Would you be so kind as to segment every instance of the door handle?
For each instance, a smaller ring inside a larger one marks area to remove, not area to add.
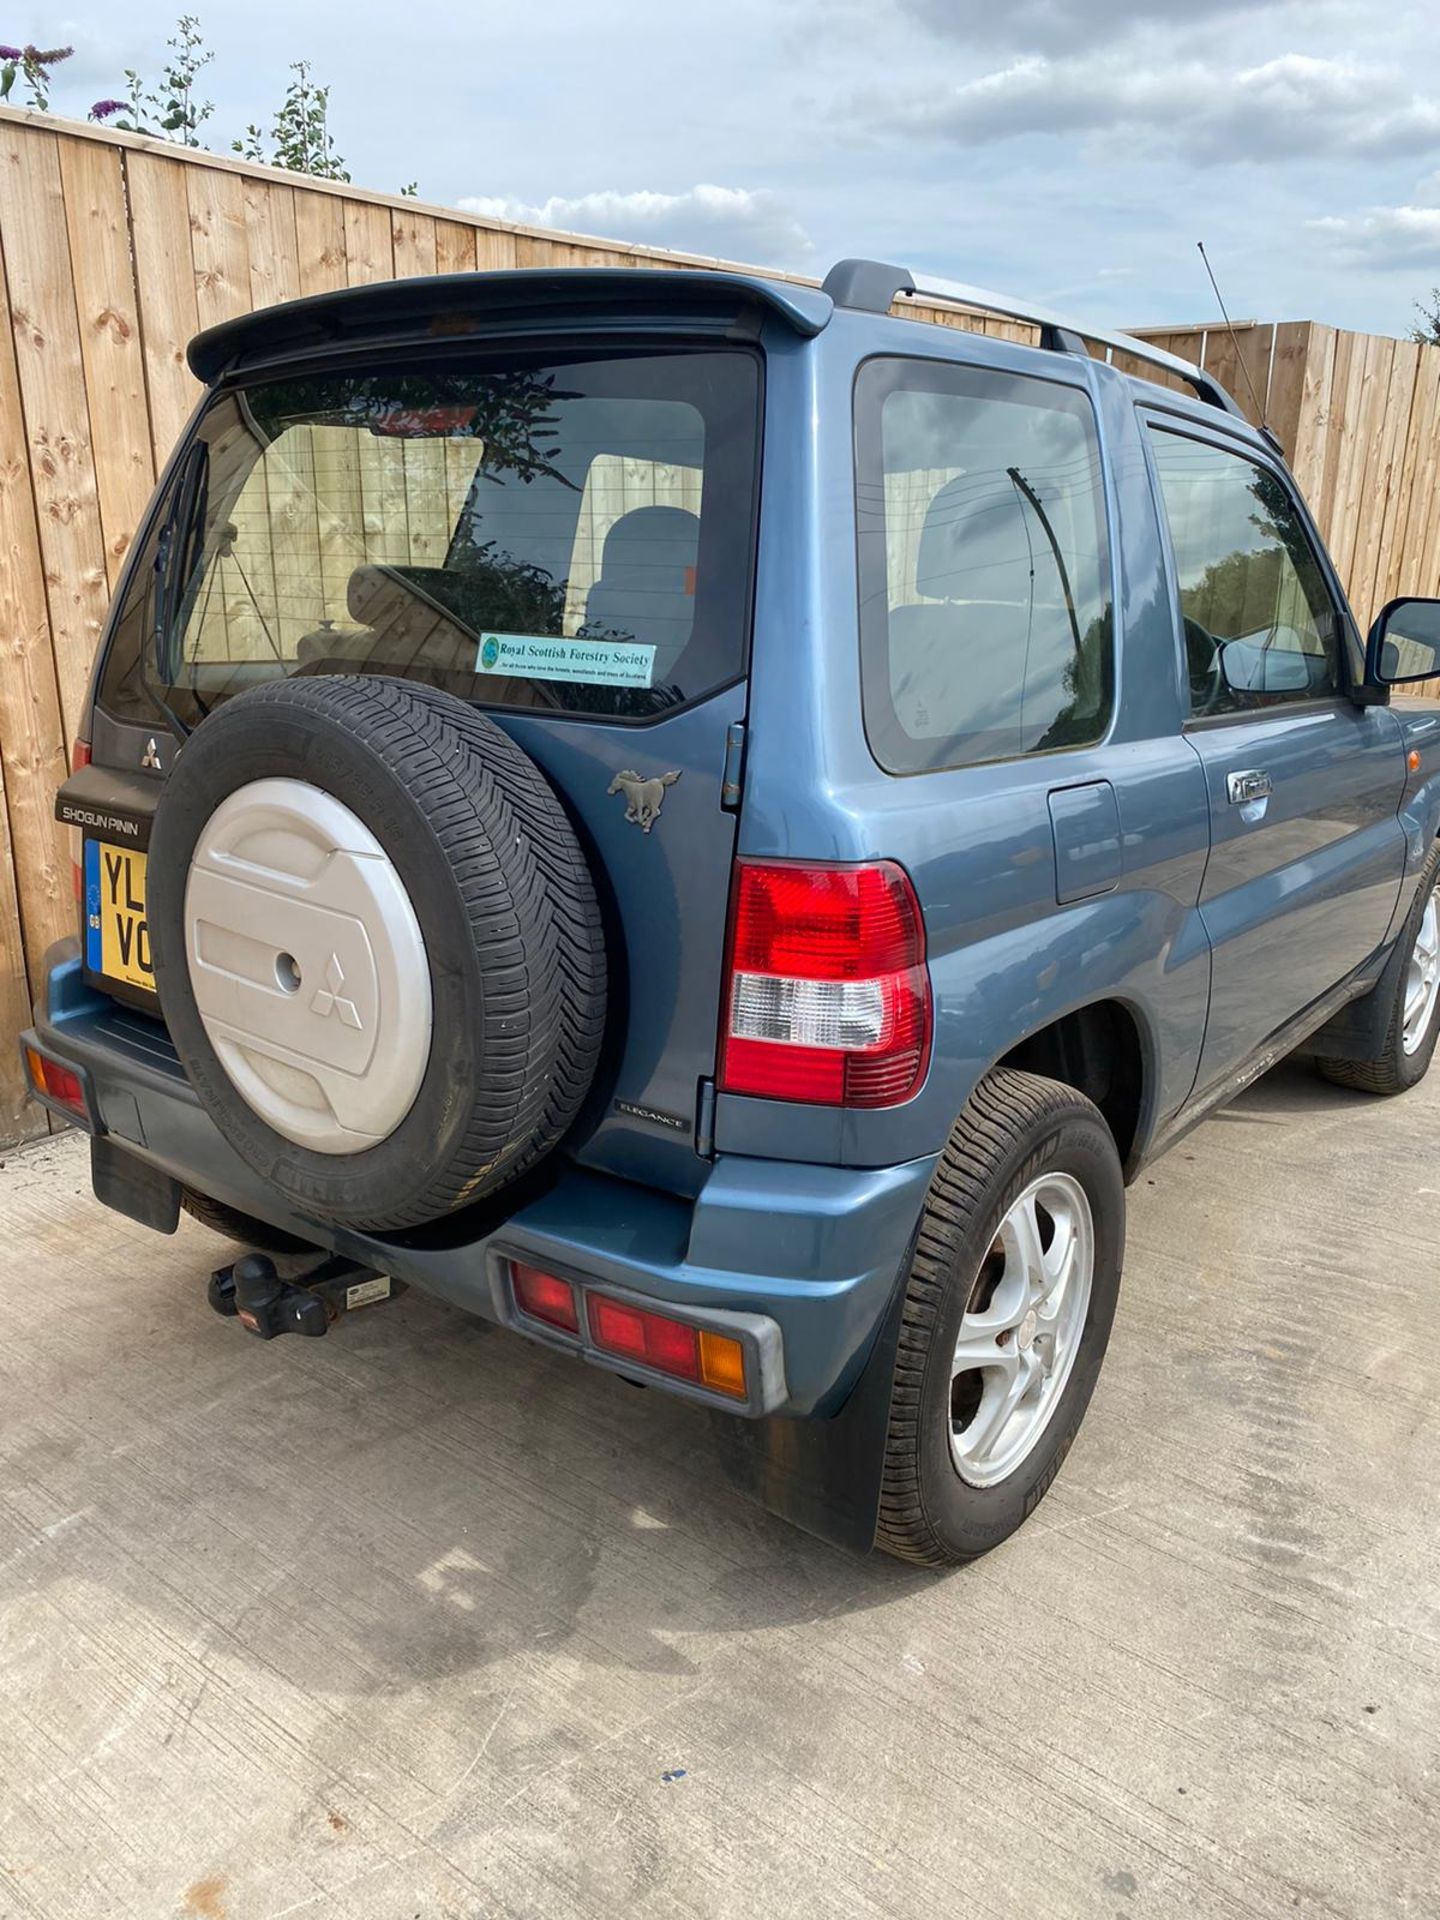
[[[1227,777],[1227,791],[1230,804],[1243,805],[1269,797],[1273,794],[1272,779],[1266,771],[1255,769],[1232,772]]]

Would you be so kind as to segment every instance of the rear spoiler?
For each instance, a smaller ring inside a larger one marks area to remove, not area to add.
[[[536,322],[637,320],[672,327],[694,321],[710,331],[728,321],[753,333],[760,321],[773,314],[805,338],[819,334],[834,312],[834,301],[820,290],[754,276],[707,270],[575,268],[507,270],[410,278],[320,294],[246,314],[202,332],[191,341],[186,359],[193,374],[207,385],[242,367],[355,345],[384,346],[423,337],[449,338]]]

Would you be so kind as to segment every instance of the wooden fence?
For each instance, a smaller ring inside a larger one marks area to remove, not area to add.
[[[156,476],[199,393],[183,357],[195,331],[260,305],[394,276],[520,266],[657,265],[682,269],[726,263],[498,223],[96,128],[0,108],[0,750],[0,1144],[42,1129],[44,1120],[25,1100],[13,1040],[27,1020],[45,946],[75,925],[69,845],[52,820],[52,799],[75,740],[90,667],[107,604]],[[1395,592],[1440,593],[1440,350],[1300,322],[1147,335],[1213,371],[1244,405],[1254,384],[1325,533],[1362,622]],[[946,310],[918,316],[1021,341],[1033,337],[1023,325]]]

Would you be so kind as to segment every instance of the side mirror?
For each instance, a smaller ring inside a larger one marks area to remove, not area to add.
[[[1394,600],[1383,609],[1372,627],[1367,646],[1366,684],[1385,687],[1410,684],[1440,677],[1440,599],[1407,598]]]

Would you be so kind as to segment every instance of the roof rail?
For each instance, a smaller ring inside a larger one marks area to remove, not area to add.
[[[1224,387],[1203,369],[1140,338],[1067,319],[1031,301],[944,279],[933,279],[919,286],[908,270],[868,260],[848,259],[838,262],[827,275],[822,289],[840,307],[885,314],[900,294],[918,300],[937,299],[1039,326],[1041,348],[1086,356],[1088,340],[1150,363],[1186,381],[1201,400],[1235,417],[1245,419],[1243,411]]]

